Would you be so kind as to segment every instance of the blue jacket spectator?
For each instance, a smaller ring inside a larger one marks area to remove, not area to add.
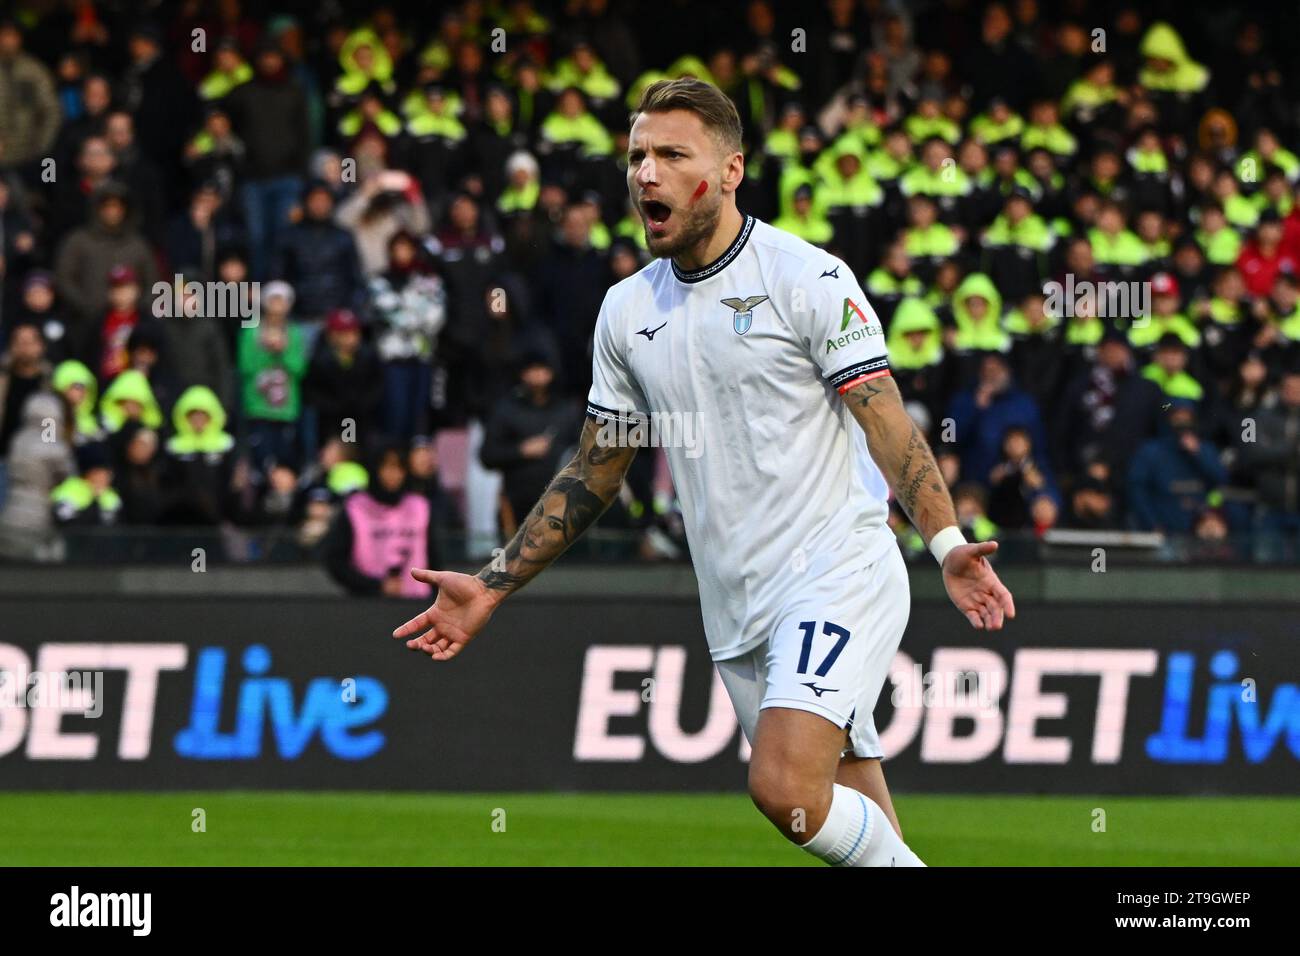
[[[1138,530],[1184,533],[1190,531],[1199,512],[1209,505],[1208,497],[1227,477],[1216,447],[1196,435],[1194,403],[1184,398],[1171,401],[1167,419],[1159,436],[1148,441],[1139,448],[1128,473],[1128,500],[1131,522]]]
[[[1038,406],[1029,394],[1015,386],[1007,356],[991,351],[982,358],[974,387],[957,394],[950,405],[948,415],[952,420],[954,439],[952,443],[961,460],[961,474],[964,479],[986,483],[991,470],[999,461],[1003,439],[1008,429],[1018,426],[1026,430],[1035,449],[1047,448],[1045,432]]]

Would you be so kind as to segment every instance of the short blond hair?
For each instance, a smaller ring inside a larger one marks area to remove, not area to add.
[[[742,126],[738,112],[732,100],[716,86],[693,77],[683,77],[679,79],[655,81],[644,90],[636,110],[629,115],[630,126],[640,114],[685,110],[696,114],[706,128],[727,152],[742,152]]]

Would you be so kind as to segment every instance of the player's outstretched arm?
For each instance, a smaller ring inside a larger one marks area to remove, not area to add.
[[[393,637],[407,639],[407,647],[427,653],[436,660],[450,660],[481,630],[500,603],[547,567],[599,518],[617,496],[627,470],[635,454],[636,448],[601,444],[602,425],[588,417],[582,431],[579,448],[572,460],[556,475],[502,553],[476,575],[413,568],[412,577],[438,587],[437,597],[432,607],[395,630]]]
[[[885,375],[861,382],[842,395],[865,433],[871,455],[891,486],[897,501],[929,545],[939,533],[961,535],[956,529],[955,508],[928,443],[907,412],[893,376]],[[1001,629],[1005,617],[1015,618],[1014,600],[985,557],[998,549],[996,541],[952,546],[942,558],[942,573],[947,591],[958,609],[975,628]]]

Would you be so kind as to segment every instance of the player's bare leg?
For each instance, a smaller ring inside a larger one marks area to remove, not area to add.
[[[863,758],[852,755],[842,756],[836,775],[836,782],[865,794],[881,808],[899,837],[904,837],[895,812],[879,758]]]
[[[818,714],[789,708],[771,707],[760,711],[749,771],[749,790],[756,807],[789,839],[831,864],[853,866],[912,866],[923,865],[899,837],[885,812],[867,795],[837,782],[845,730]]]
[[[786,708],[768,708],[760,711],[749,768],[749,792],[758,809],[792,842],[803,843],[824,824],[829,809],[843,741],[843,730],[817,714]]]

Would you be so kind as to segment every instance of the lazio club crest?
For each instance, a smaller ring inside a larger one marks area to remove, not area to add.
[[[752,325],[752,312],[755,307],[768,300],[768,296],[753,296],[745,299],[735,298],[722,299],[721,303],[733,309],[734,313],[733,322],[734,331],[739,335],[745,334]]]

